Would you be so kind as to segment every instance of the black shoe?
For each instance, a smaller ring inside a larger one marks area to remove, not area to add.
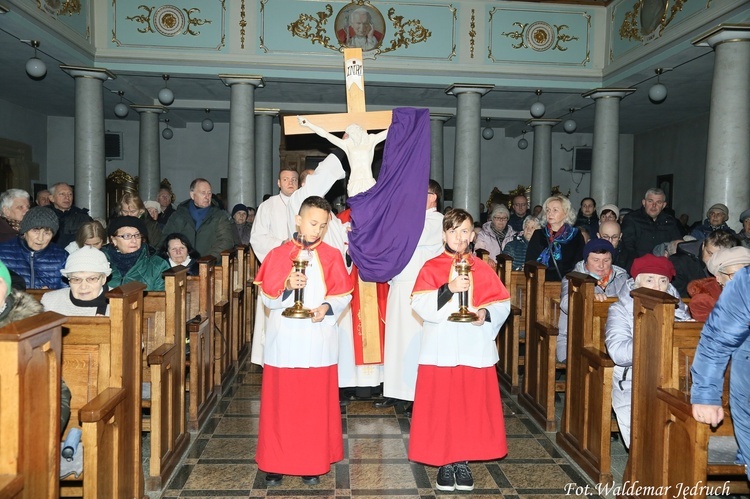
[[[463,491],[470,491],[474,489],[474,480],[470,469],[467,462],[453,464],[453,468],[455,475],[455,489]]]
[[[401,400],[393,398],[388,397],[378,401],[374,402],[373,405],[376,408],[382,409],[383,408],[387,408],[395,406],[401,402]]]
[[[436,489],[444,491],[454,491],[456,487],[455,480],[454,470],[453,465],[449,464],[439,468],[437,478]]]
[[[412,416],[413,406],[414,406],[413,402],[409,402],[405,407],[404,412],[404,416],[408,418],[411,418]]]
[[[310,486],[317,485],[321,482],[319,476],[303,476],[302,479],[303,483]]]
[[[283,476],[282,474],[271,473],[267,473],[265,479],[267,487],[268,486],[276,486],[280,485],[282,480]]]

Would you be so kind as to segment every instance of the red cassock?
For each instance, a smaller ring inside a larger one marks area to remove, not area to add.
[[[473,312],[483,307],[490,313],[490,320],[481,326],[446,321],[447,316],[458,309],[457,296],[438,310],[437,290],[455,277],[452,255],[445,253],[426,263],[420,272],[413,293],[413,309],[425,320],[419,364],[408,455],[410,460],[436,466],[465,461],[480,461],[500,458],[508,454],[500,394],[495,367],[497,355],[494,339],[509,313],[509,294],[493,270],[478,258],[474,260],[470,276],[469,307]]]
[[[314,255],[306,273],[308,280],[305,290],[305,307],[312,308],[328,302],[334,314],[317,324],[308,319],[291,319],[282,317],[281,312],[293,303],[293,294],[284,298],[284,283],[293,270],[291,256],[295,251],[295,243],[291,241],[269,252],[255,280],[261,289],[264,301],[271,310],[267,330],[256,460],[261,471],[293,475],[320,475],[329,472],[331,464],[344,458],[343,441],[338,392],[337,365],[338,345],[335,321],[349,300],[351,285],[339,251],[321,242],[314,244]]]

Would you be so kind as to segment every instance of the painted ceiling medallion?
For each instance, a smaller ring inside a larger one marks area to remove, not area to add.
[[[158,8],[154,14],[154,28],[162,35],[170,37],[180,34],[184,29],[187,20],[184,12],[180,9],[171,5],[165,5]]]
[[[535,51],[545,51],[552,47],[555,41],[555,34],[552,26],[545,22],[541,21],[537,21],[530,24],[526,30],[525,36],[527,45]]]

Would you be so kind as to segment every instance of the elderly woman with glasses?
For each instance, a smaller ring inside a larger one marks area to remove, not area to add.
[[[490,261],[495,261],[497,255],[503,252],[505,245],[511,241],[516,233],[508,224],[510,216],[508,208],[501,204],[496,204],[491,211],[489,220],[483,224],[482,228],[477,237],[475,244],[474,249],[483,249],[488,251]]]
[[[41,302],[46,311],[51,311],[70,316],[105,316],[109,315],[108,303],[105,294],[109,289],[106,283],[108,277],[111,273],[111,268],[109,262],[103,252],[91,246],[84,246],[69,256],[64,268],[59,271],[69,284],[71,288],[65,288],[46,293],[42,298]]]
[[[110,221],[108,228],[110,244],[102,248],[113,269],[109,285],[113,288],[123,284],[136,281],[144,283],[149,291],[159,291],[164,290],[164,282],[162,273],[169,268],[169,264],[164,259],[157,256],[149,245],[142,243],[147,229],[141,219],[129,216],[121,216]]]

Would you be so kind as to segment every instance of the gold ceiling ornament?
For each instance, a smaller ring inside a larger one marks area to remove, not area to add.
[[[125,19],[146,25],[136,29],[141,34],[157,32],[164,36],[170,37],[188,34],[194,36],[200,35],[200,31],[193,28],[207,24],[211,24],[212,20],[193,18],[193,14],[201,12],[199,8],[181,8],[171,5],[153,6],[139,5],[138,9],[143,9],[146,13],[133,16],[127,16]],[[224,0],[222,0],[222,7],[224,4]]]
[[[246,16],[245,4],[245,0],[241,0],[241,11],[240,9],[241,18],[239,23],[240,29],[241,45],[241,49],[245,49],[245,39],[247,22],[245,18]]]
[[[560,25],[551,25],[543,21],[537,21],[530,23],[513,22],[512,26],[518,27],[518,31],[506,32],[500,34],[518,42],[512,45],[512,49],[531,49],[540,52],[550,50],[567,51],[568,47],[563,46],[562,43],[578,40],[580,37],[569,35],[562,32],[570,27],[564,24]]]
[[[621,39],[627,39],[631,41],[648,41],[660,37],[665,29],[682,9],[687,0],[657,0],[653,1],[641,0],[637,0],[631,11],[627,12],[621,25],[619,32]],[[708,0],[707,8],[711,1]]]
[[[81,10],[81,4],[80,0],[67,0],[63,1],[57,0],[37,0],[37,8],[44,12],[58,16],[67,15],[80,14]]]
[[[476,26],[475,21],[475,9],[471,9],[471,18],[469,35],[470,39],[470,58],[474,58],[475,43],[476,29],[475,31]]]
[[[298,19],[286,27],[295,36],[310,40],[313,45],[317,43],[330,50],[343,51],[344,46],[340,44],[337,38],[328,36],[326,27],[333,14],[333,9],[330,4],[326,4],[323,11],[319,11],[315,15],[304,13],[299,14]],[[420,20],[404,20],[403,16],[395,15],[395,8],[389,8],[388,17],[394,28],[393,38],[388,42],[383,41],[380,47],[373,50],[375,54],[391,52],[403,47],[426,41],[433,34],[422,25]],[[368,6],[373,8],[368,0],[352,0],[351,4],[359,6]],[[268,0],[261,0],[261,4]],[[261,46],[263,42],[261,37]]]

